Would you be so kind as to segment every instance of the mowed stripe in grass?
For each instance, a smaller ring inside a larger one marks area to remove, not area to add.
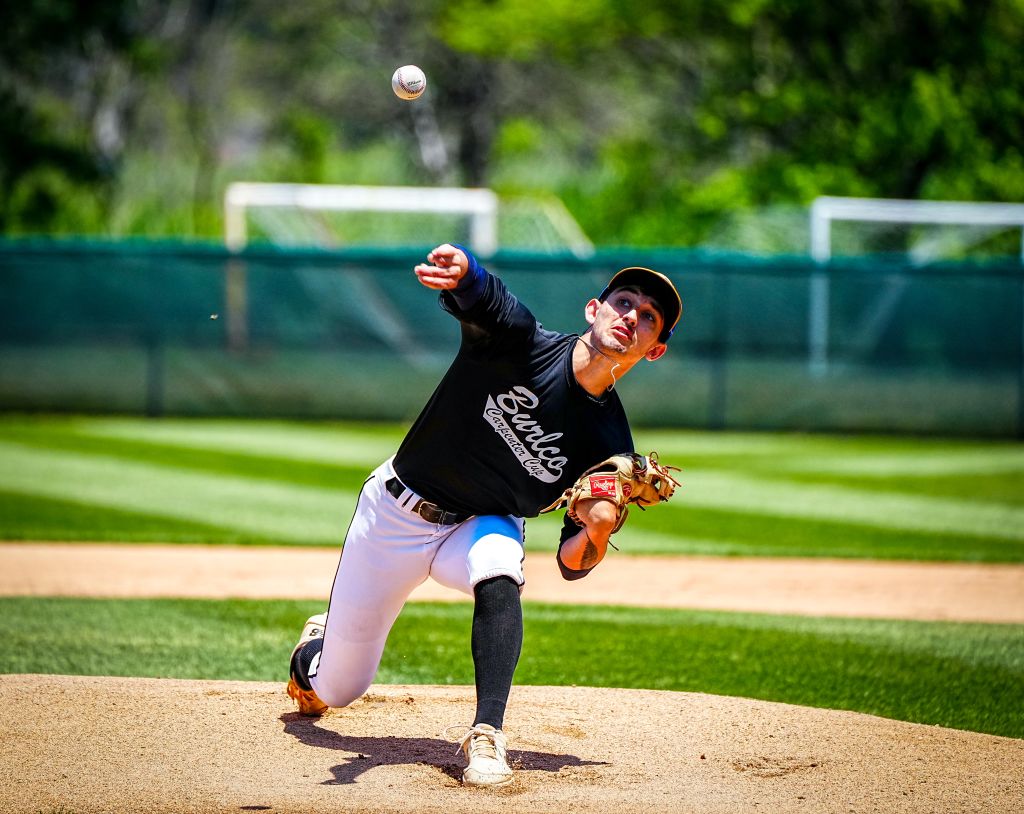
[[[151,442],[143,439],[98,437],[90,432],[79,432],[62,423],[8,427],[0,420],[0,443],[9,442],[28,447],[118,459],[204,473],[222,473],[231,476],[318,487],[340,488],[358,491],[372,465],[344,460],[332,461],[324,454],[307,458],[264,454],[249,450],[236,449],[229,443],[225,449],[213,444],[187,444],[180,446],[161,440]],[[157,430],[163,425],[158,421],[152,423]]]
[[[864,712],[900,719],[1024,738],[1024,626],[793,617],[772,615],[623,608],[554,606],[527,602],[524,609],[526,638],[516,677],[517,684],[604,686],[705,692]],[[50,673],[286,681],[288,656],[303,620],[323,606],[311,602],[180,600],[115,600],[0,598],[0,671],[10,673]],[[473,684],[473,671],[469,645],[472,609],[468,604],[409,603],[403,611],[390,636],[377,680],[381,683]]]
[[[317,425],[271,421],[249,421],[164,419],[157,422],[141,422],[136,419],[115,418],[79,419],[69,421],[68,430],[81,437],[140,442],[152,445],[234,453],[282,460],[357,467],[363,469],[375,466],[397,450],[405,429],[395,425],[360,424],[356,425],[329,424]]]
[[[809,483],[810,477],[826,481],[844,459],[856,471],[857,460],[830,456],[820,468],[816,460],[786,460],[777,472],[754,469],[754,476],[688,466],[680,478],[685,482],[685,505],[741,511],[751,514],[854,522],[861,525],[1024,540],[1024,507],[902,493],[896,488],[881,496],[877,483],[862,489],[853,480]],[[300,428],[271,424],[264,438],[256,428],[203,426],[195,427],[175,421],[169,426],[158,425],[153,434],[159,444],[273,456],[297,460],[300,453],[312,461],[372,466],[388,454],[389,444],[397,445],[398,434],[382,427],[368,427],[364,438],[350,428],[338,427],[333,433],[322,428]],[[929,450],[905,455],[867,453],[868,469],[877,476],[886,461],[899,471],[901,464],[919,475],[921,458],[930,459],[934,472],[946,475],[957,461],[975,475],[984,471],[986,456],[976,450]],[[1024,449],[991,449],[991,464],[1005,482],[1013,465],[1024,478]],[[145,441],[140,426],[123,421],[87,428],[88,435]],[[787,469],[798,473],[796,483],[786,481]],[[795,445],[797,452],[807,445],[802,438]],[[811,442],[812,450],[823,446],[818,439]],[[889,478],[892,487],[903,486]]]
[[[337,542],[339,525],[347,521],[346,506],[352,506],[355,496],[349,492],[293,483],[178,469],[172,466],[144,464],[110,456],[34,448],[0,441],[0,456],[5,464],[0,469],[0,490],[130,511],[236,529],[291,543],[314,543]]]
[[[207,543],[213,541],[223,544],[273,544],[282,542],[277,539],[220,525],[179,520],[162,515],[118,510],[90,503],[78,503],[0,491],[0,516],[6,529],[6,539],[34,541],[140,542]],[[343,531],[340,527],[335,544],[340,544]]]
[[[868,558],[873,559],[1012,563],[1024,561],[1024,544],[1014,540],[942,533],[917,532],[847,523],[688,507],[683,512],[664,512],[659,508],[632,517],[613,539],[623,554],[674,554],[727,556]],[[560,516],[548,516],[527,521],[527,550],[553,552],[557,546],[561,525]]]
[[[1024,541],[1024,508],[982,501],[960,500],[869,490],[825,484],[795,483],[755,476],[701,469],[689,469],[684,477],[687,503],[695,506],[778,516],[837,521],[913,531],[927,531]],[[679,510],[677,506],[668,506],[669,510]]]
[[[672,503],[632,518],[618,537],[627,553],[693,553],[1024,561],[1024,498],[1014,487],[1024,483],[1024,451],[1019,445],[955,440],[661,432],[638,433],[638,447],[657,447],[663,459],[681,464],[683,486]],[[208,542],[251,541],[337,545],[367,471],[397,447],[404,428],[392,425],[310,424],[264,421],[73,418],[0,420],[0,490],[66,504],[69,529],[62,535],[54,522],[34,523],[21,511],[0,520],[0,536],[23,540],[42,524],[52,529],[53,539],[91,539],[73,525],[83,505],[121,513],[110,522],[125,531],[126,539],[151,539],[148,520],[155,517],[226,531],[222,537],[213,532]],[[529,523],[528,547],[549,550],[557,540],[557,522],[544,518]],[[128,519],[135,513],[144,521],[133,537]],[[178,538],[172,528],[166,539],[195,539],[191,529]],[[906,477],[884,476],[887,465]]]
[[[785,433],[706,432],[687,430],[650,430],[637,433],[640,447],[649,445],[663,453],[703,462],[712,461],[742,460],[749,464],[776,469],[790,467],[868,475],[966,473],[998,472],[1024,469],[1024,448],[1018,441],[981,439],[886,435],[882,436]]]
[[[689,432],[659,432],[641,436],[642,444],[662,444],[668,453],[687,463],[689,467],[731,471],[800,483],[829,484],[912,495],[928,495],[972,500],[990,500],[1020,507],[1024,504],[1024,444],[1007,441],[890,437],[728,433],[718,436]]]
[[[880,494],[876,491],[806,483],[793,483],[709,470],[688,469],[678,477],[685,483],[680,500],[663,508],[669,512],[685,511],[694,507],[720,509],[755,515],[845,522],[880,527],[1024,541],[1024,508],[992,503],[897,494]],[[345,484],[350,491],[357,491],[367,469],[327,465],[320,461],[302,462],[245,454],[226,454],[216,448],[188,446],[184,449],[168,448],[165,440],[154,446],[138,441],[108,441],[64,435],[26,438],[29,444],[88,452],[102,460],[114,457],[196,470],[213,470],[241,476],[284,481],[308,485],[314,491],[327,484]],[[7,451],[13,464],[25,459],[13,447]],[[12,488],[8,479],[3,488]],[[0,455],[5,452],[0,441]],[[678,517],[671,524],[679,526]]]

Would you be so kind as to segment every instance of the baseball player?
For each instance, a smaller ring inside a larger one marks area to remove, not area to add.
[[[614,385],[635,363],[660,359],[682,312],[681,298],[669,278],[639,266],[618,271],[601,294],[587,302],[582,311],[588,326],[583,335],[559,333],[543,328],[527,308],[463,246],[443,244],[413,269],[422,285],[440,291],[440,305],[461,323],[461,345],[457,356],[395,454],[375,469],[364,483],[347,533],[327,612],[309,618],[291,657],[288,691],[303,714],[319,715],[329,707],[345,707],[365,692],[376,674],[388,633],[410,593],[429,577],[474,597],[471,643],[476,689],[476,714],[461,745],[468,761],[462,777],[467,786],[502,786],[512,781],[502,723],[524,635],[520,594],[524,584],[524,518],[533,517],[569,491],[581,473],[611,455],[634,449],[630,429]],[[588,497],[566,514],[557,562],[567,580],[582,577],[600,562],[622,514],[613,501]]]

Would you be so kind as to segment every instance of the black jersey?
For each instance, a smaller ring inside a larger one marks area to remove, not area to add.
[[[615,453],[634,450],[631,434],[621,402],[613,390],[596,399],[579,385],[572,370],[572,355],[578,336],[547,331],[499,279],[477,266],[482,276],[480,297],[464,310],[450,292],[441,292],[440,304],[462,322],[462,342],[456,358],[403,441],[394,461],[396,473],[409,488],[448,511],[471,514],[508,514],[530,518],[551,503],[589,467]]]

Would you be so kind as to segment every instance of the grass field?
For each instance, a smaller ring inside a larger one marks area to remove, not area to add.
[[[1024,626],[811,618],[753,614],[589,607],[582,608],[526,603],[524,651],[515,677],[518,684],[601,686],[696,691],[866,712],[906,720],[1024,738]],[[0,598],[0,671],[285,681],[297,621],[323,608],[311,602],[179,600],[116,600]],[[393,629],[377,680],[382,683],[473,684],[473,673],[468,644],[472,610],[468,604],[410,603]]]
[[[617,538],[623,553],[708,554],[1005,562],[1024,562],[1024,446],[1011,443],[942,439],[639,431],[637,445],[683,467],[683,487],[670,504],[635,516]],[[0,539],[339,545],[358,491],[369,469],[395,450],[403,427],[250,421],[8,416],[0,419]],[[702,691],[857,711],[1024,738],[1024,626],[811,618],[748,614],[526,604],[526,642],[517,683],[590,685]],[[0,598],[0,672],[41,672],[281,680],[298,625],[323,603],[159,600],[105,601],[64,598]],[[398,620],[378,680],[387,683],[471,683],[469,606],[411,603]],[[529,521],[528,549],[553,550],[558,519],[552,517]]]
[[[683,487],[669,505],[635,516],[617,538],[624,553],[684,553],[1005,562],[1024,562],[1024,445],[1006,442],[905,438],[638,431],[637,447],[658,450],[663,460],[683,466]],[[338,545],[366,472],[396,449],[403,427],[249,421],[5,417],[0,420],[0,539],[93,540]],[[551,550],[557,537],[557,517],[549,516],[529,522],[528,543],[530,549]]]

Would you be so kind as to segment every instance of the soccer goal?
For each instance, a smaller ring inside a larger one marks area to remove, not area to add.
[[[467,243],[478,256],[486,259],[505,247],[548,253],[570,252],[580,258],[593,254],[593,245],[561,202],[553,198],[501,198],[489,188],[364,186],[239,182],[228,185],[224,199],[226,247],[234,253],[242,251],[253,236],[280,245],[334,248],[345,246],[419,246],[444,241]],[[390,306],[389,295],[371,275],[352,270],[346,278],[347,284],[360,286],[363,301],[375,311],[374,327],[382,340],[415,364],[419,361],[410,329]],[[242,260],[234,258],[228,263],[226,287],[227,334],[230,347],[243,350],[248,344],[246,271]],[[309,272],[299,271],[296,276],[320,302],[329,302],[341,293],[324,290],[324,285],[340,286],[340,278],[331,281]]]
[[[915,224],[957,227],[979,227],[986,232],[1015,228],[1021,230],[1020,259],[1024,264],[1024,204],[958,202],[836,197],[825,196],[814,199],[810,212],[810,253],[815,262],[824,267],[833,257],[833,223],[839,221],[887,224]],[[821,376],[827,372],[829,359],[828,339],[829,327],[829,281],[825,273],[815,273],[811,279],[808,330],[809,364],[812,375]],[[929,238],[910,248],[907,253],[916,262],[924,264],[941,256],[942,239]],[[880,292],[876,310],[880,313],[893,307],[899,291],[885,290]]]
[[[453,236],[468,243],[479,257],[490,257],[501,247],[546,252],[569,252],[583,258],[593,253],[593,245],[560,200],[549,197],[524,197],[500,198],[493,190],[482,188],[325,185],[241,182],[230,184],[225,193],[225,243],[235,252],[249,243],[251,220],[262,238],[283,245],[308,245],[334,248],[347,245],[404,245],[435,242],[423,235]]]

